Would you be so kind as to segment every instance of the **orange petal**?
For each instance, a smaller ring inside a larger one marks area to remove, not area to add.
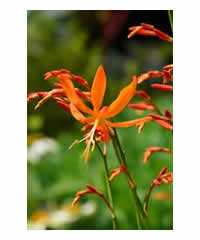
[[[98,111],[102,104],[105,92],[106,86],[106,76],[104,70],[102,66],[100,66],[97,71],[94,79],[91,91],[91,98],[92,104],[94,108],[95,111]]]
[[[93,119],[89,118],[87,118],[75,107],[76,106],[71,103],[70,106],[71,113],[74,118],[82,123],[87,123],[91,121]]]
[[[164,91],[168,91],[172,92],[173,90],[173,86],[164,84],[151,84],[151,87],[154,88]]]
[[[83,112],[90,114],[94,113],[93,112],[90,108],[85,105],[77,94],[73,84],[71,80],[69,79],[68,75],[62,74],[63,75],[59,75],[58,78],[61,83],[65,93],[68,98],[77,108]]]
[[[153,119],[150,117],[144,117],[144,118],[132,120],[128,121],[115,123],[108,121],[106,121],[107,126],[112,127],[119,127],[123,128],[128,127],[135,126],[140,123],[143,123],[151,121]]]
[[[137,77],[135,76],[134,75],[133,80],[127,87],[123,88],[115,101],[107,108],[103,114],[103,117],[106,118],[110,118],[116,115],[122,111],[126,106],[132,98],[136,92],[137,81]]]
[[[138,26],[134,28],[128,36],[128,38],[130,38],[134,36],[137,32],[143,28],[142,26]]]

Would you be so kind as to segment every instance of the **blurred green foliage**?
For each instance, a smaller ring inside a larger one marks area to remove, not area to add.
[[[97,68],[100,64],[104,64],[108,80],[108,86],[104,103],[108,104],[117,96],[119,89],[129,83],[133,74],[139,74],[152,69],[156,70],[169,63],[172,57],[172,50],[171,46],[156,39],[154,43],[146,40],[142,43],[124,38],[124,45],[129,54],[111,48],[105,51],[101,34],[95,36],[91,44],[90,26],[83,26],[81,19],[88,15],[88,11],[28,11],[28,93],[40,91],[50,90],[52,86],[52,81],[43,81],[43,74],[51,70],[66,68],[72,72],[86,78],[91,83]],[[74,140],[82,138],[81,125],[73,120],[71,116],[58,107],[53,100],[49,100],[38,110],[32,111],[37,101],[28,104],[28,139],[38,133],[55,138],[60,147],[54,154],[46,154],[36,163],[28,162],[28,173],[27,177],[28,183],[28,219],[36,210],[45,209],[49,206],[57,206],[65,202],[70,203],[77,190],[85,189],[86,184],[92,184],[106,193],[103,163],[97,149],[92,153],[87,166],[80,156],[85,147],[84,143],[78,144],[68,151],[68,148]],[[125,151],[131,172],[138,185],[138,195],[143,199],[152,180],[156,177],[163,166],[168,166],[168,171],[172,171],[172,156],[164,153],[155,153],[145,166],[142,161],[145,149],[150,146],[173,147],[172,138],[172,133],[153,123],[148,123],[139,135],[136,128],[124,129],[119,129],[120,140]],[[136,229],[135,211],[130,192],[124,176],[122,174],[112,182],[115,206],[119,221],[120,229]],[[78,221],[70,225],[66,225],[64,229],[113,229],[109,213],[101,199],[91,195],[79,202],[87,202],[88,198],[97,202],[97,210],[93,216]],[[173,229],[173,204],[171,196],[171,200],[160,201],[151,199],[149,209],[150,229]],[[172,95],[168,93],[159,93],[149,89],[149,81],[138,88],[147,90],[162,111],[166,109],[172,110]],[[148,112],[140,114],[131,109],[126,109],[116,118],[116,122],[145,116]],[[111,143],[108,143],[108,160],[109,168],[115,168],[119,166],[114,154]],[[100,23],[98,23],[98,11],[89,11],[90,17],[95,20],[90,25],[100,29]],[[163,185],[153,191],[169,191],[172,197],[172,186]],[[136,103],[140,99],[135,97],[132,102]]]

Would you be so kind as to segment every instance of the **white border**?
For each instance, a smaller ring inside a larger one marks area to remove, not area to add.
[[[173,1],[121,1],[118,3],[115,1],[100,1],[96,2],[91,5],[91,1],[46,1],[10,1],[2,8],[1,17],[1,79],[2,85],[1,90],[1,161],[2,166],[0,175],[1,179],[1,207],[0,211],[1,215],[1,235],[6,237],[1,239],[13,239],[17,237],[28,239],[40,239],[44,238],[53,239],[59,237],[59,239],[80,239],[84,238],[89,239],[102,239],[102,237],[111,238],[123,238],[127,236],[137,239],[137,237],[147,239],[166,239],[180,237],[184,239],[196,234],[194,232],[199,230],[199,202],[200,198],[199,189],[199,136],[199,89],[199,39],[199,7],[194,3],[198,1],[191,1],[187,4],[182,1],[177,2]],[[174,58],[175,68],[174,77],[175,81],[174,86],[175,91],[174,96],[174,120],[175,124],[174,141],[174,231],[168,231],[66,231],[27,231],[26,228],[26,14],[26,10],[33,9],[59,10],[64,9],[110,9],[155,10],[174,9],[174,31],[175,35],[174,48]]]

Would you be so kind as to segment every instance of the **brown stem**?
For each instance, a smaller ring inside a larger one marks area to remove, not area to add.
[[[148,208],[150,196],[153,189],[155,185],[153,184],[151,184],[149,188],[149,190],[145,197],[144,204],[144,211],[147,216],[147,214]]]

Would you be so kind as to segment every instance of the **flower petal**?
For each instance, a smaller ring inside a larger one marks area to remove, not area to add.
[[[94,79],[91,91],[91,99],[94,109],[94,110],[98,111],[102,104],[105,92],[106,86],[106,76],[104,70],[102,66],[100,66],[97,71]]]
[[[82,123],[87,123],[91,121],[91,118],[87,118],[76,108],[74,104],[71,103],[70,106],[71,113],[74,118]]]
[[[72,103],[80,110],[83,112],[90,114],[94,113],[93,112],[89,107],[85,105],[77,94],[74,86],[72,82],[68,76],[69,75],[62,74],[58,76],[58,78],[61,83],[63,88],[66,95],[70,101]]]
[[[140,123],[150,122],[152,119],[152,118],[148,116],[149,117],[145,117],[140,119],[136,119],[128,121],[115,123],[114,122],[106,121],[106,125],[110,127],[119,127],[124,128],[128,127],[135,126]]]
[[[133,77],[133,81],[126,87],[122,89],[116,100],[107,108],[103,114],[104,119],[105,118],[109,118],[114,116],[121,112],[129,102],[136,92],[137,80],[137,76]]]

